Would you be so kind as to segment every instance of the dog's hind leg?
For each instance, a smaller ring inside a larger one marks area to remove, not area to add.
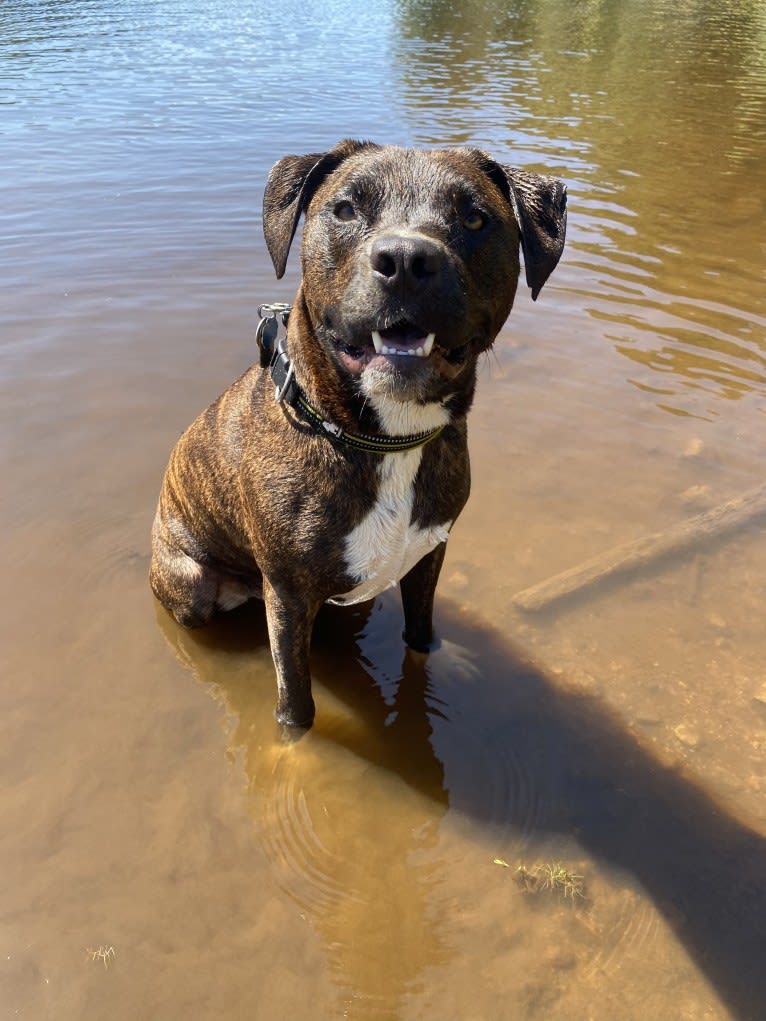
[[[215,612],[219,585],[218,572],[196,561],[181,551],[172,549],[162,542],[154,541],[150,573],[150,585],[156,597],[183,627],[192,628],[205,624]]]

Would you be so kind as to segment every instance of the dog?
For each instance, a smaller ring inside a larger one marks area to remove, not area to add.
[[[470,494],[466,418],[474,396],[478,358],[489,349],[511,311],[520,271],[519,248],[534,300],[561,257],[566,230],[566,188],[558,179],[504,166],[476,148],[420,150],[346,139],[327,152],[281,158],[271,169],[264,193],[263,230],[277,278],[282,278],[301,214],[305,215],[302,245],[302,280],[288,318],[286,336],[270,350],[278,317],[272,316],[261,359],[192,423],[170,455],[152,531],[151,588],[182,626],[195,627],[253,597],[263,598],[277,682],[276,720],[289,727],[309,728],[315,715],[308,661],[314,617],[324,603],[348,604],[370,599],[398,582],[404,610],[403,640],[410,648],[426,653],[433,642],[433,599],[449,533]]]

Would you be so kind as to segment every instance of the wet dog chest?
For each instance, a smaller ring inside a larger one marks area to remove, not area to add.
[[[412,523],[412,514],[416,477],[423,451],[418,449],[404,453],[388,454],[383,458],[378,470],[379,482],[375,503],[362,520],[345,538],[345,557],[347,573],[357,582],[353,590],[329,600],[334,603],[345,604],[367,600],[394,585],[425,555],[448,537],[451,521],[423,528]]]

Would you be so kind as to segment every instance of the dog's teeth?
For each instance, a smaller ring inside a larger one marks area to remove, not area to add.
[[[372,331],[371,333],[374,349],[377,354],[389,355],[394,356],[428,357],[431,352],[436,334],[428,334],[423,344],[415,348],[399,348],[387,345],[383,340],[379,331]]]

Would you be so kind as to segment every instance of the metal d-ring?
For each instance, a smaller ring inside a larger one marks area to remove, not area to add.
[[[292,382],[294,375],[294,367],[292,363],[290,363],[289,369],[282,387],[277,387],[275,390],[275,401],[279,404],[281,404],[289,387]]]

